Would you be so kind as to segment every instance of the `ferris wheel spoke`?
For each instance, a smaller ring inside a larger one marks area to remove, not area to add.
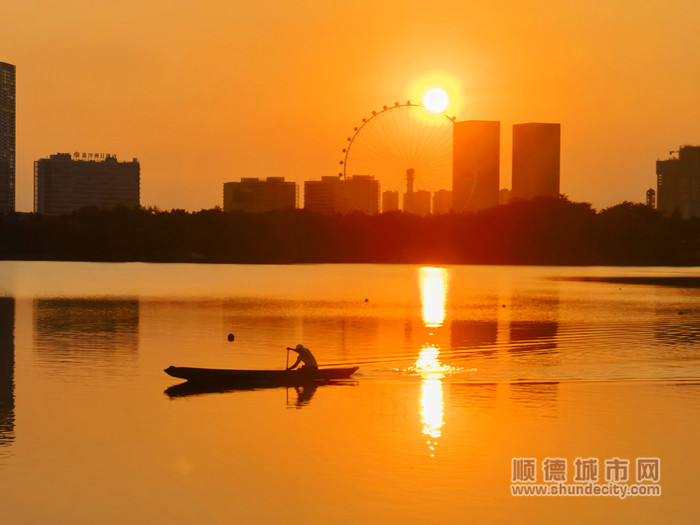
[[[452,140],[452,119],[444,115],[433,116],[428,114],[422,106],[407,103],[385,108],[369,117],[357,128],[348,145],[344,161],[343,172],[345,176],[360,174],[373,176],[380,182],[382,190],[390,190],[395,191],[405,184],[406,170],[412,167],[415,171],[416,189],[427,189],[432,191],[449,188],[451,184]]]

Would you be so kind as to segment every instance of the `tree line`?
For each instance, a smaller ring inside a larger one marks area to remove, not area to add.
[[[669,217],[645,205],[626,202],[596,212],[589,203],[573,202],[563,196],[557,199],[539,199],[520,201],[473,213],[449,214],[423,217],[399,212],[371,215],[357,214],[326,216],[302,210],[292,210],[253,214],[240,212],[224,213],[219,208],[192,212],[177,210],[163,211],[153,208],[99,210],[86,208],[65,216],[49,216],[19,213],[0,216],[0,258],[7,260],[51,260],[238,263],[359,263],[468,264],[587,265],[700,265],[700,218],[684,219],[676,215]]]

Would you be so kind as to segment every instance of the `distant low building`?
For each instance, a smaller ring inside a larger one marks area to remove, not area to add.
[[[383,192],[382,193],[382,212],[385,213],[399,210],[399,192],[397,191],[388,190]]]
[[[406,192],[404,195],[404,212],[425,216],[430,215],[431,211],[431,193],[426,190],[418,190],[411,192]]]
[[[333,177],[324,177],[319,181],[305,181],[304,186],[304,209],[323,214],[347,213],[358,211],[368,214],[375,214],[379,212],[379,198],[380,188],[379,181],[369,175],[357,175],[344,179]]]
[[[437,215],[450,213],[453,209],[453,195],[452,191],[446,190],[438,190],[433,193],[432,206],[433,214]]]
[[[321,180],[309,181],[304,181],[304,209],[313,212],[328,215],[339,213],[340,207],[340,203],[341,179],[336,176],[324,176]]]
[[[375,214],[379,213],[379,204],[380,186],[379,181],[372,176],[368,175],[355,175],[341,181],[341,204],[340,209],[341,213],[349,213],[355,211],[359,211],[369,215]]]
[[[294,209],[296,205],[297,186],[295,182],[285,181],[283,177],[268,177],[264,180],[257,178],[241,178],[240,182],[228,182],[223,184],[223,212],[241,211],[252,213],[257,213],[288,209]]]
[[[120,206],[135,208],[140,205],[140,166],[138,160],[134,158],[131,162],[119,162],[113,155],[90,154],[90,160],[85,160],[77,154],[60,153],[34,162],[34,211],[41,214],[54,215],[66,214],[86,207],[109,208]]]
[[[678,212],[682,217],[687,218],[693,216],[700,217],[700,146],[681,146],[678,152],[678,157],[656,161],[657,187],[657,208],[668,215]]]
[[[511,201],[512,197],[512,193],[509,189],[503,188],[499,190],[499,199],[498,201],[499,205],[506,205]]]

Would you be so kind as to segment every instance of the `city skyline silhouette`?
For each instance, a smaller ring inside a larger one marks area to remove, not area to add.
[[[298,183],[337,173],[337,154],[350,130],[371,109],[379,110],[381,101],[416,100],[430,87],[443,87],[454,104],[447,110],[462,120],[501,120],[503,145],[511,143],[512,124],[520,122],[559,122],[567,128],[562,140],[561,192],[601,208],[627,200],[643,201],[644,191],[655,184],[654,163],[663,151],[696,141],[700,109],[692,103],[698,75],[689,66],[697,57],[691,21],[699,6],[686,1],[662,8],[654,3],[634,7],[634,17],[627,16],[632,5],[624,1],[595,11],[586,6],[553,4],[524,12],[517,2],[506,2],[497,18],[487,6],[468,6],[454,0],[431,12],[411,3],[398,11],[392,6],[361,1],[347,11],[331,6],[319,10],[306,3],[276,6],[273,16],[266,6],[196,5],[153,2],[147,6],[123,5],[113,9],[76,1],[69,17],[61,6],[17,5],[7,15],[2,61],[17,65],[17,210],[31,210],[33,161],[56,152],[112,150],[122,158],[138,156],[144,166],[143,205],[199,210],[219,201],[221,184],[246,176],[283,176]],[[500,187],[510,187],[510,149],[502,147]],[[649,39],[649,28],[675,35],[673,39]],[[26,26],[42,38],[29,38]],[[365,38],[354,38],[361,27]]]

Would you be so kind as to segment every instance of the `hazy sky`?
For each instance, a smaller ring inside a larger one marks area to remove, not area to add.
[[[419,99],[423,89],[434,84],[446,87],[454,102],[448,111],[459,119],[500,120],[502,128],[501,186],[510,188],[511,125],[523,122],[559,122],[562,126],[561,191],[578,201],[590,201],[597,209],[627,200],[643,201],[646,188],[655,187],[655,160],[682,144],[700,144],[700,4],[697,0],[513,1],[490,2],[347,0],[250,1],[216,0],[61,0],[3,0],[0,60],[17,65],[17,210],[31,210],[33,161],[55,152],[116,152],[122,161],[137,157],[141,163],[141,204],[196,210],[222,204],[222,183],[246,176],[283,176],[299,182],[336,174],[346,138],[365,115],[396,100]]]

